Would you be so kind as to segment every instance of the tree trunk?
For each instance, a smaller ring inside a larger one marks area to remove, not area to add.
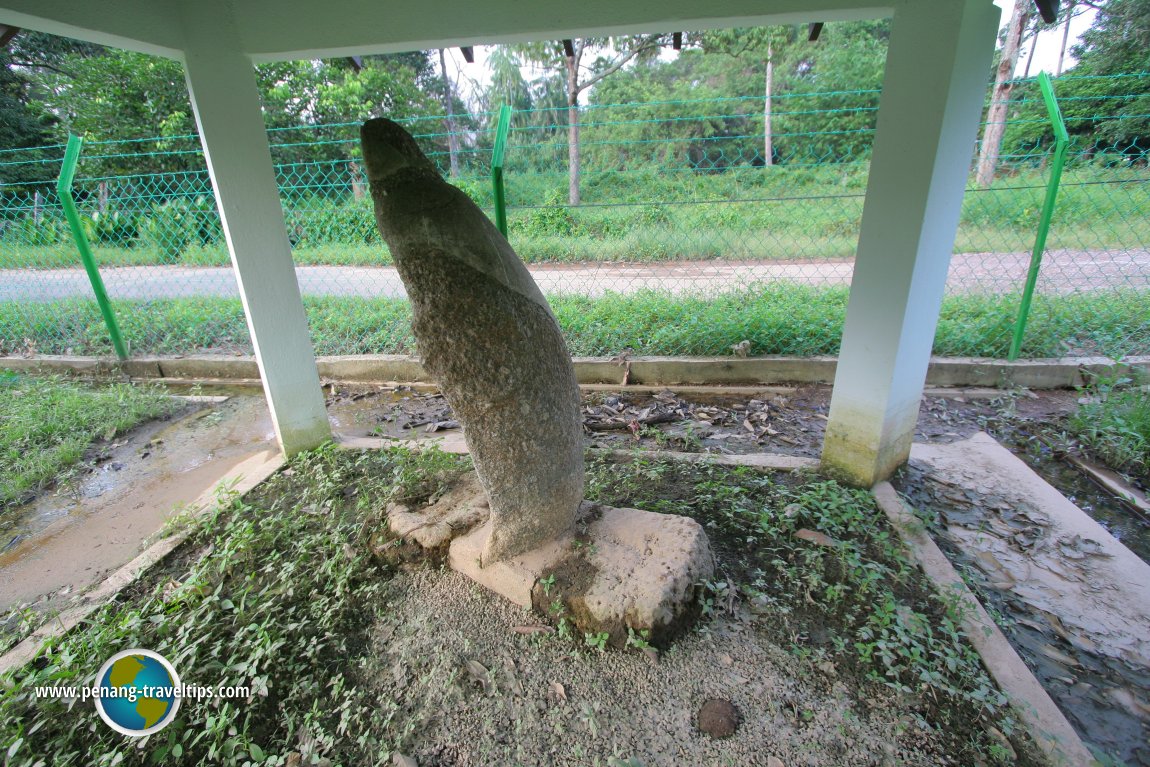
[[[43,205],[43,197],[38,190],[34,192],[32,213],[33,217],[33,221],[36,226],[40,224]]]
[[[444,86],[443,91],[443,98],[446,117],[448,138],[450,175],[453,179],[459,176],[458,146],[458,139],[456,134],[453,110],[453,104],[452,89],[446,67],[445,53],[444,48],[439,48],[439,57]]]
[[[1015,0],[1014,7],[1007,31],[996,75],[980,150],[976,174],[976,185],[980,188],[989,188],[996,172],[1012,89],[1012,78],[1019,57],[1022,34],[1028,20],[1031,0]]]
[[[579,115],[578,100],[579,90],[577,57],[567,56],[566,60],[567,72],[568,138],[569,172],[569,206],[580,206],[580,170]]]
[[[366,195],[364,180],[360,165],[354,161],[349,163],[348,167],[354,200],[359,201],[364,199]]]
[[[1039,30],[1034,31],[1033,39],[1028,53],[1027,62],[1024,71],[1023,79],[1029,79],[1032,65],[1037,45],[1037,41]]]
[[[773,80],[773,50],[772,45],[768,43],[765,84],[764,117],[764,163],[767,167],[774,165],[773,156],[772,102]]]
[[[1059,76],[1062,74],[1065,55],[1066,54],[1071,21],[1075,4],[1075,0],[1071,0],[1067,5],[1064,11],[1066,15],[1058,61],[1055,76]]]
[[[98,212],[102,214],[107,212],[109,202],[108,181],[100,181],[98,185],[97,206]]]

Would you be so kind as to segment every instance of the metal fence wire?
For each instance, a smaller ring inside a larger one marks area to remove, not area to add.
[[[768,135],[761,98],[593,105],[580,110],[578,182],[572,185],[566,109],[517,112],[512,118],[504,167],[510,240],[552,303],[574,354],[731,354],[731,346],[748,339],[751,354],[834,354],[838,347],[864,199],[879,92],[861,90],[775,95]],[[195,135],[85,144],[74,189],[85,229],[131,355],[247,352],[252,350],[203,158]],[[1023,356],[1150,354],[1150,176],[1148,150],[1137,136],[1138,110],[1094,111],[1098,97],[1060,97],[1073,139],[1022,349]],[[317,354],[408,353],[415,351],[408,301],[374,223],[358,149],[358,123],[269,130],[288,233]],[[1003,357],[1008,351],[1049,175],[1052,138],[1035,83],[1015,83],[996,178],[987,188],[968,186],[935,345],[937,354]],[[111,345],[54,189],[65,147],[0,151],[0,354],[111,354]],[[489,176],[496,114],[410,119],[407,126],[450,179],[491,214],[494,201]],[[1120,81],[1129,94],[1150,93],[1150,74],[1139,72]],[[1080,93],[1082,84],[1067,74],[1054,87]]]

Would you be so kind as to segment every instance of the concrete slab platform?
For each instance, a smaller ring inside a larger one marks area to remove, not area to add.
[[[1001,497],[1000,508],[989,509],[977,527],[951,524],[946,535],[970,553],[992,582],[1005,585],[1013,595],[1037,609],[1055,616],[1081,647],[1150,670],[1150,566],[990,436],[979,433],[966,440],[947,444],[914,444],[910,458],[927,466],[932,476],[964,490]]]

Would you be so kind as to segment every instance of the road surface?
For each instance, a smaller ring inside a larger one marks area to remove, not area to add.
[[[637,264],[613,263],[531,265],[529,269],[544,294],[598,297],[610,292],[628,294],[646,289],[663,290],[677,294],[709,295],[734,290],[756,283],[786,282],[816,286],[848,285],[854,268],[851,261],[710,261]],[[1046,253],[1037,288],[1045,294],[1127,288],[1150,289],[1150,250],[1075,251],[1063,250]],[[109,295],[115,299],[152,299],[190,297],[235,297],[239,294],[231,267],[133,266],[105,267],[101,271]],[[298,266],[296,271],[302,293],[315,296],[402,298],[406,293],[394,267]],[[952,258],[947,289],[957,293],[1008,293],[1022,290],[1030,257],[1028,253],[959,253]],[[42,302],[91,295],[91,288],[83,268],[40,270],[0,270],[0,301]]]

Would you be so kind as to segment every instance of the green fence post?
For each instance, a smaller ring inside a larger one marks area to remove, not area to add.
[[[496,223],[497,228],[506,237],[508,232],[507,227],[505,193],[503,177],[503,163],[512,110],[508,105],[503,105],[500,109],[491,166],[491,176],[493,188]]]
[[[1055,146],[1050,178],[1048,182],[1025,285],[1015,326],[1008,359],[1012,361],[1017,359],[1020,353],[1031,304],[1059,189],[1069,138],[1053,89],[1051,79],[1045,71],[1038,75],[1038,80],[1055,136]]]
[[[126,360],[128,356],[109,300],[76,208],[71,188],[78,161],[83,140],[78,136],[70,134],[57,186],[57,190],[76,245],[92,286],[93,292],[106,325],[115,351],[121,361]]]

